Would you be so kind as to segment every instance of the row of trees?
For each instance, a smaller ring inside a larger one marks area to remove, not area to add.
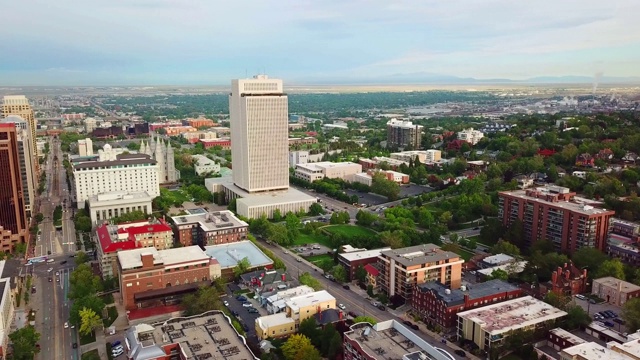
[[[70,312],[69,322],[78,327],[79,334],[84,335],[91,334],[94,330],[102,325],[102,315],[105,308],[104,300],[96,294],[103,290],[103,283],[99,276],[94,275],[91,267],[88,263],[89,258],[84,253],[80,252],[76,254],[75,261],[77,266],[75,270],[71,273],[69,281],[69,291],[68,296],[73,302]]]

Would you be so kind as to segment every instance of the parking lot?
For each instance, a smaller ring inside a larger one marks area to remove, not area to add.
[[[605,302],[597,304],[591,304],[588,300],[582,300],[578,298],[574,297],[574,301],[586,311],[588,311],[589,315],[596,321],[603,322],[607,321],[614,325],[612,329],[617,331],[621,333],[628,332],[625,326],[613,321],[613,318],[606,319],[600,320],[595,319],[594,316],[597,313],[609,310],[613,312],[620,317],[621,313],[621,308],[615,306]]]
[[[295,253],[303,257],[307,257],[310,256],[327,254],[328,252],[332,252],[332,250],[325,246],[318,244],[308,244],[303,246],[297,246],[292,249]]]
[[[256,301],[252,299],[253,293],[244,296],[248,297],[248,301],[252,303],[254,308],[258,310],[258,313],[249,313],[248,308],[242,306],[242,301],[237,300],[229,288],[227,286],[227,297],[223,297],[222,300],[228,302],[228,309],[238,315],[236,315],[241,324],[246,325],[245,331],[249,340],[257,344],[257,339],[255,329],[255,320],[261,316],[267,315],[266,309],[260,307]]]
[[[358,192],[354,190],[349,189],[344,191],[349,195],[355,195],[359,197],[358,204],[365,204],[368,206],[373,206],[381,204],[388,202],[387,198],[383,196],[371,193]]]
[[[403,198],[410,196],[414,196],[419,194],[426,193],[433,191],[433,188],[426,186],[412,184],[408,184],[406,185],[401,185],[400,190],[400,197]]]

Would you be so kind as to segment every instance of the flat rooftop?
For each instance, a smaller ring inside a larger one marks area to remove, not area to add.
[[[286,313],[282,312],[274,314],[260,317],[255,320],[255,322],[261,329],[265,330],[272,327],[284,325],[289,324],[295,324],[295,319],[288,317]]]
[[[339,257],[343,258],[348,261],[355,261],[363,259],[368,259],[377,257],[384,251],[392,250],[389,246],[385,248],[368,250],[361,251],[357,251],[342,253],[339,254]]]
[[[561,328],[556,328],[549,331],[551,335],[552,334],[558,337],[566,340],[573,344],[577,345],[580,344],[587,343],[587,341],[574,334],[567,331]]]
[[[594,342],[589,342],[570,347],[563,350],[559,353],[565,354],[580,360],[631,360],[632,358],[611,350]]]
[[[520,261],[513,263],[500,265],[487,268],[483,269],[477,270],[477,272],[483,275],[488,276],[492,274],[496,270],[503,270],[510,274],[513,273],[518,273],[523,272],[526,266],[527,261]]]
[[[483,259],[482,261],[488,264],[491,264],[496,265],[501,264],[515,260],[515,258],[511,256],[504,254],[498,254],[490,256],[489,256]]]
[[[459,289],[450,290],[447,294],[448,287],[438,282],[430,282],[419,284],[418,289],[423,292],[429,291],[433,291],[439,299],[449,306],[459,305],[464,303],[464,296],[468,295],[470,300],[504,293],[518,290],[519,288],[504,281],[498,279],[494,279],[485,282],[471,285],[467,285],[465,290]]]
[[[609,214],[613,215],[615,212],[611,210],[596,208],[590,205],[569,201],[562,201],[562,200],[555,202],[547,201],[543,199],[527,195],[526,191],[536,190],[545,193],[554,194],[553,192],[549,191],[547,187],[540,187],[523,190],[503,191],[499,193],[518,198],[536,202],[582,214],[586,215]]]
[[[333,296],[325,290],[321,290],[313,293],[292,297],[287,300],[286,304],[294,310],[294,311],[301,308],[306,307],[313,305],[317,303],[334,300],[335,302],[335,297]]]
[[[150,195],[145,191],[136,192],[118,191],[113,192],[109,192],[97,194],[89,197],[89,203],[108,201],[123,200],[147,200],[151,201],[154,197]]]
[[[359,323],[352,325],[349,331],[344,332],[345,338],[358,343],[361,347],[363,351],[373,358],[383,360],[395,360],[399,359],[418,360],[422,359],[426,353],[427,359],[446,360],[450,360],[450,358],[444,355],[420,337],[395,320],[389,320],[380,322],[373,326],[367,323]]]
[[[158,250],[153,247],[142,248],[129,250],[119,251],[117,254],[118,260],[122,269],[132,269],[142,267],[141,255],[148,254],[153,255],[154,265],[161,265],[168,266],[190,262],[201,261],[209,261],[210,257],[196,245],[192,246],[168,249],[162,250]]]
[[[640,290],[640,286],[612,277],[602,277],[604,278],[595,279],[592,281],[597,282],[603,286],[619,289],[620,288],[621,292],[626,293],[638,291]]]
[[[451,252],[442,250],[437,246],[433,244],[424,244],[415,246],[391,250],[381,251],[382,255],[394,260],[399,263],[406,266],[411,266],[420,264],[431,263],[448,259],[456,259],[462,260],[458,254]]]
[[[220,264],[222,268],[235,267],[239,261],[246,257],[249,261],[251,265],[250,268],[261,267],[272,264],[274,262],[267,256],[251,241],[247,240],[225,244],[215,245],[209,246],[205,246],[205,252],[207,256],[215,258]]]
[[[351,162],[336,162],[338,163],[330,162],[318,162],[314,163],[309,163],[297,164],[295,167],[305,169],[312,171],[323,170],[329,168],[335,168],[348,167],[360,164],[358,164]]]
[[[201,208],[187,209],[186,211],[189,215],[182,215],[171,217],[172,222],[177,226],[198,223],[202,230],[206,232],[213,231],[218,231],[224,229],[242,227],[248,227],[247,223],[239,219],[230,210],[225,210],[213,212],[209,212]]]
[[[458,317],[472,321],[477,324],[483,329],[491,335],[495,335],[529,326],[535,324],[552,320],[565,316],[567,313],[544,302],[536,299],[530,296],[528,296],[486,306],[481,308],[457,313]]]
[[[258,359],[247,346],[245,338],[238,334],[232,325],[230,319],[220,311],[211,311],[206,313],[191,317],[172,318],[162,323],[152,326],[144,324],[133,327],[126,333],[126,341],[131,345],[133,358],[137,360],[148,359],[155,359],[154,352],[167,345],[178,344],[186,359],[199,360],[203,359],[238,360]]]

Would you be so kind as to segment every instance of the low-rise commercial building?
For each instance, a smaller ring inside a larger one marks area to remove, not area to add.
[[[170,136],[177,136],[187,132],[197,132],[198,130],[197,128],[190,126],[168,126],[163,129],[165,130],[167,135]]]
[[[204,359],[249,360],[259,360],[246,343],[246,339],[238,333],[232,324],[231,319],[221,311],[216,310],[189,317],[172,318],[156,326],[145,324],[134,325],[126,331],[124,341],[126,357],[131,360],[153,360],[174,358],[195,360]]]
[[[296,164],[295,177],[304,180],[311,182],[324,178],[339,178],[346,181],[352,181],[354,176],[355,175],[362,172],[362,166],[359,164],[348,162],[335,163],[329,162],[320,162],[316,163]]]
[[[201,140],[212,140],[217,138],[217,133],[214,131],[198,131],[196,132],[189,132],[181,134],[183,138],[187,139],[188,142],[193,144],[198,142]]]
[[[139,211],[149,215],[152,211],[152,202],[154,197],[145,191],[133,192],[121,191],[112,192],[97,194],[90,196],[88,200],[89,212],[92,224],[93,226],[106,222],[111,219],[135,211]]]
[[[282,290],[278,290],[274,294],[267,297],[263,297],[264,301],[260,303],[267,309],[268,314],[274,314],[279,313],[285,311],[286,307],[286,301],[293,297],[309,294],[316,291],[312,288],[306,285],[302,285],[293,288],[289,288]]]
[[[121,251],[117,252],[120,292],[122,299],[123,306],[128,310],[145,307],[151,307],[160,304],[172,304],[182,295],[196,291],[200,286],[210,284],[220,270],[216,260],[212,260],[198,245],[178,248],[158,250],[152,247]]]
[[[204,118],[189,118],[185,120],[183,120],[183,125],[187,125],[193,127],[193,128],[208,127],[213,127],[218,125],[217,123],[212,120]]]
[[[407,163],[411,162],[415,163],[417,159],[421,164],[429,163],[433,163],[437,162],[441,160],[441,150],[428,149],[430,150],[423,150],[407,151],[392,153],[390,154],[390,158],[402,161]]]
[[[437,245],[425,244],[404,248],[384,251],[380,254],[378,262],[380,290],[386,293],[389,297],[397,295],[409,303],[412,299],[414,287],[419,284],[431,281],[438,281],[453,289],[459,288],[461,284],[462,265],[464,261],[458,254],[440,249]]]
[[[388,320],[372,325],[364,322],[355,324],[351,326],[349,331],[344,332],[343,337],[344,360],[383,360],[392,359],[415,360],[429,359],[436,360],[450,360],[454,358],[452,354],[446,353],[445,350],[434,347],[415,333],[407,328],[402,324],[395,320]]]
[[[606,347],[594,342],[585,342],[565,349],[559,352],[560,360],[637,360],[640,356],[640,341],[637,339],[632,339],[622,344],[614,341],[607,342]]]
[[[224,150],[230,150],[231,148],[231,140],[228,138],[220,138],[218,139],[200,139],[199,142],[202,143],[205,149],[213,148],[215,147],[219,147]]]
[[[383,164],[393,170],[397,170],[403,164],[408,165],[408,162],[387,157],[373,157],[372,159],[360,158],[359,163],[363,169],[374,169],[378,168]]]
[[[458,132],[457,136],[458,140],[466,141],[468,143],[472,145],[476,145],[484,136],[484,134],[480,131],[472,129],[474,128],[470,128],[462,131]]]
[[[415,287],[413,296],[412,305],[413,311],[421,316],[425,323],[439,326],[444,329],[456,328],[457,324],[457,314],[462,311],[475,309],[490,304],[494,304],[520,297],[522,294],[522,289],[501,280],[494,279],[486,282],[472,285],[468,287],[463,285],[458,289],[451,289],[438,282],[430,282],[421,284]]]
[[[214,212],[209,212],[200,208],[184,210],[188,214],[171,217],[175,232],[177,241],[184,246],[197,245],[203,246],[223,244],[246,240],[248,231],[248,224],[238,218],[230,211],[226,210]]]
[[[547,344],[553,348],[554,350],[558,351],[581,344],[586,343],[587,341],[561,328],[556,328],[549,331],[547,338]]]
[[[311,137],[306,137],[302,138],[288,138],[289,146],[290,147],[305,145],[310,145],[317,144],[318,142],[317,138]]]
[[[594,279],[592,282],[592,294],[595,295],[613,305],[621,307],[630,299],[640,297],[640,286],[612,277],[603,277],[605,278]]]
[[[295,168],[297,164],[305,164],[309,162],[309,151],[299,150],[297,151],[290,151],[289,154],[289,165],[291,168]]]
[[[356,249],[356,251],[344,252],[338,254],[338,263],[345,268],[348,280],[352,280],[355,278],[356,270],[361,266],[365,266],[368,264],[375,264],[378,262],[378,258],[383,251],[391,250],[390,246],[380,249],[366,250]]]
[[[192,156],[194,163],[194,167],[196,174],[200,176],[206,174],[216,174],[220,172],[220,165],[213,160],[203,155],[194,155]]]
[[[546,303],[529,296],[518,298],[458,313],[458,325],[457,332],[458,340],[469,340],[476,344],[480,350],[488,350],[501,344],[511,331],[518,330],[534,330],[539,327],[553,322],[567,315],[567,313]]]
[[[237,266],[239,262],[246,258],[249,263],[247,270],[260,269],[268,269],[273,267],[273,261],[266,255],[251,241],[247,240],[241,241],[217,245],[209,245],[204,247],[205,253],[212,258],[214,258],[218,261],[221,271],[222,276],[227,279],[233,279],[234,275],[234,270]]]
[[[361,183],[370,187],[373,183],[373,176],[376,174],[383,174],[384,178],[387,180],[395,182],[399,184],[407,184],[411,181],[409,175],[402,173],[390,170],[367,170],[367,173],[359,173],[354,176],[352,181]]]

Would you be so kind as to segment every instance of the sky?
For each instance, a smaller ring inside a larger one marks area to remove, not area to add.
[[[264,73],[298,84],[337,81],[353,81],[432,74],[485,79],[505,78],[519,80],[541,76],[586,76],[631,77],[640,76],[640,0],[545,0],[525,1],[503,0],[282,0],[276,1],[254,0],[7,0],[2,6],[0,60],[0,86],[55,85],[225,85],[232,79]]]

